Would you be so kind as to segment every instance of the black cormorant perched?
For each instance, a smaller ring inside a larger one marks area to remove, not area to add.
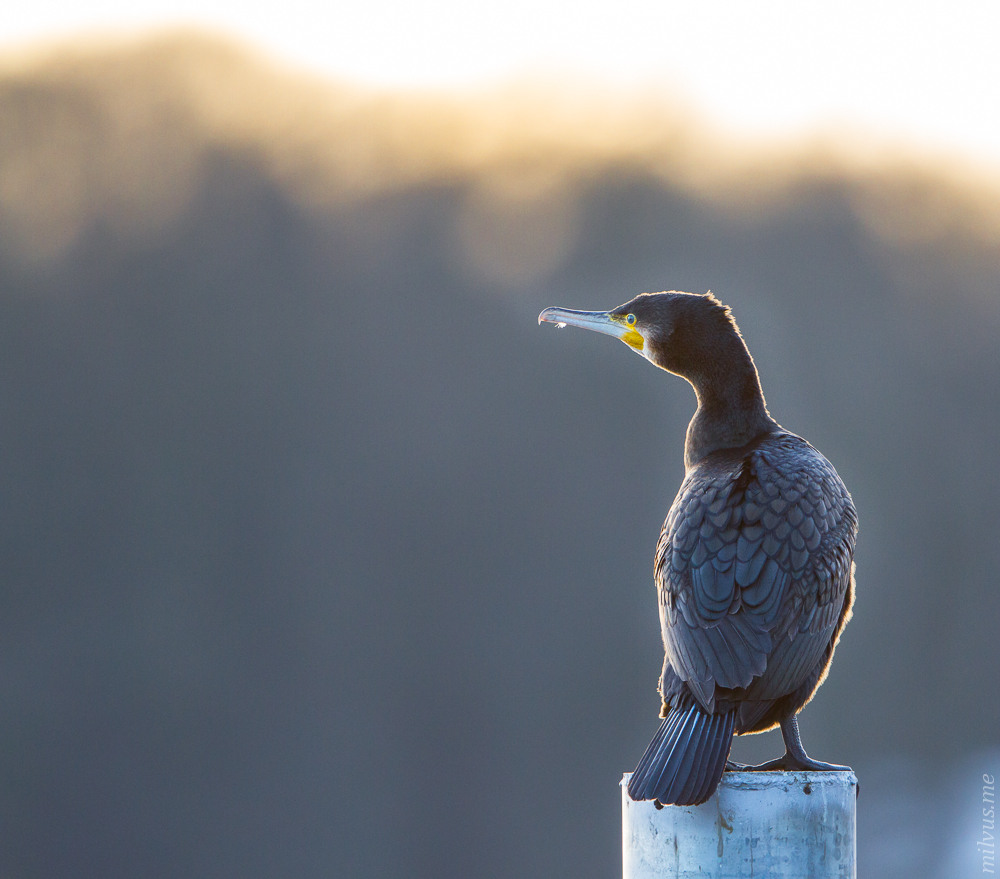
[[[665,656],[659,687],[662,698],[661,725],[629,781],[630,798],[682,805],[704,803],[714,792],[725,768],[808,770],[847,769],[809,759],[801,744],[796,715],[824,680],[841,631],[851,615],[857,515],[850,495],[831,463],[805,440],[783,429],[768,414],[755,365],[728,307],[711,295],[670,292],[641,295],[608,312],[583,312],[547,307],[538,321],[580,327],[615,336],[656,365],[689,381],[697,396],[697,410],[686,431],[685,477],[667,516],[657,545],[654,568]],[[756,768],[727,763],[733,735],[761,732],[780,725],[787,753]]]

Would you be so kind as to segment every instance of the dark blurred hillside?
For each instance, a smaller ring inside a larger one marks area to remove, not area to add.
[[[14,877],[614,876],[620,868],[618,778],[635,763],[656,723],[660,642],[650,568],[659,525],[680,480],[683,434],[695,403],[689,388],[609,341],[534,325],[542,306],[611,307],[646,289],[712,290],[733,307],[761,371],[772,414],[827,453],[852,489],[861,515],[858,604],[827,683],[803,715],[804,739],[815,757],[853,764],[862,780],[860,867],[869,875],[949,877],[957,836],[976,837],[979,825],[953,827],[945,790],[976,798],[977,756],[998,745],[997,436],[1000,431],[1000,241],[991,185],[917,162],[849,162],[818,148],[795,154],[737,153],[662,104],[563,103],[521,88],[473,103],[342,90],[266,67],[225,45],[186,35],[139,45],[93,47],[4,66],[0,84],[0,458],[3,576],[0,598],[0,873]],[[769,735],[745,745],[742,754],[778,751]]]

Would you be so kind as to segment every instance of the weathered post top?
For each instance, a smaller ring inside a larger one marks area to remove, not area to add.
[[[631,772],[622,779],[623,879],[798,879],[856,879],[856,813],[857,779],[852,771],[818,772],[725,772],[715,794],[701,806],[668,806],[658,809],[652,801],[632,801],[626,789]]]

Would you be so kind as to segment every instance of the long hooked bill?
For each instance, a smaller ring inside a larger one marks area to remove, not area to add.
[[[629,332],[630,328],[612,318],[609,312],[590,312],[551,307],[543,310],[539,315],[538,323],[552,323],[560,328],[570,325],[614,336],[621,339]]]

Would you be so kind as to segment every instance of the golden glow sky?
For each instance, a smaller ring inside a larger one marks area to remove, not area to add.
[[[676,95],[719,127],[750,135],[784,135],[835,130],[844,124],[882,136],[904,139],[929,149],[959,152],[1000,167],[1000,2],[993,0],[842,0],[820,3],[809,0],[684,0],[619,0],[588,5],[577,0],[507,0],[482,4],[463,0],[111,0],[8,0],[0,20],[0,49],[83,33],[146,30],[162,26],[193,25],[243,39],[283,62],[342,79],[398,87],[467,88],[535,74],[563,77],[580,75],[601,86],[654,89]]]

